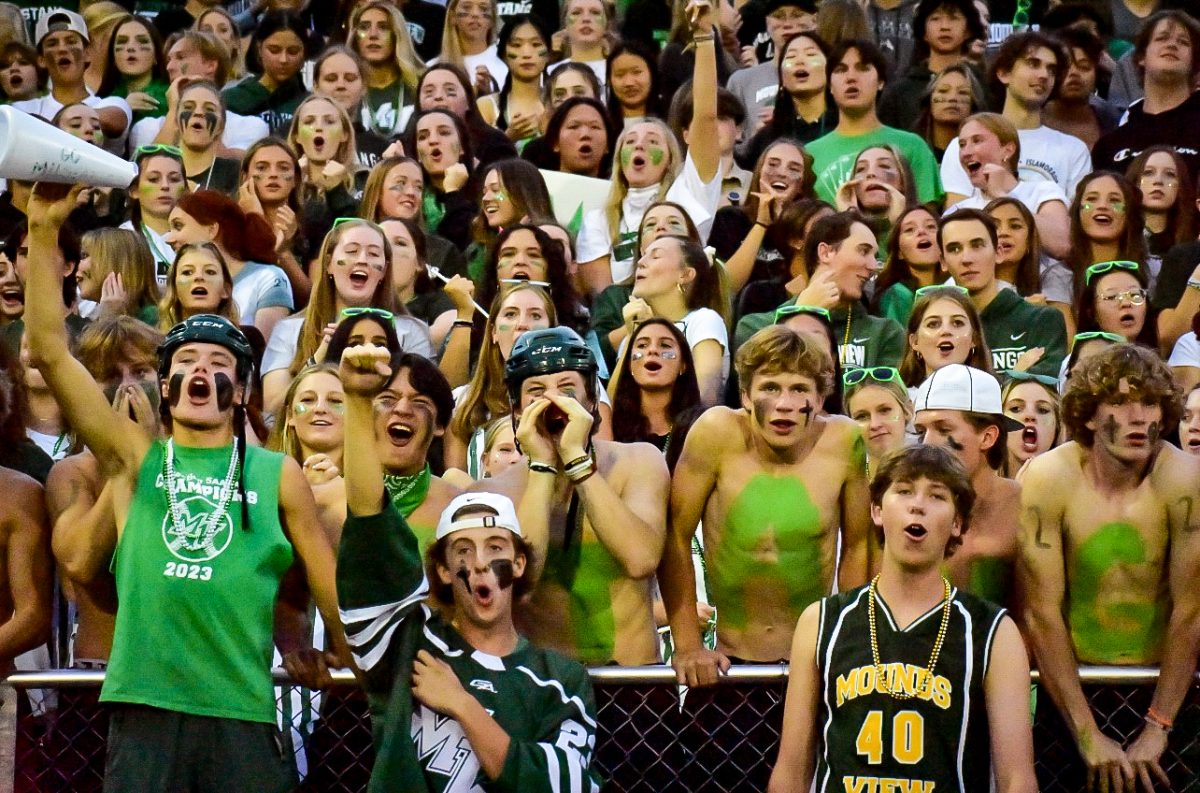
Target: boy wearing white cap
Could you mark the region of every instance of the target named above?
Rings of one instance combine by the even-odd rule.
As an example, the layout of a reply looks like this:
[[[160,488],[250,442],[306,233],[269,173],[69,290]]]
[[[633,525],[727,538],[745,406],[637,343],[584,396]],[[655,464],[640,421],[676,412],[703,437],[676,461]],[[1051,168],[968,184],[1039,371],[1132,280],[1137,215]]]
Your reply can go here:
[[[952,364],[937,370],[917,389],[914,398],[914,427],[922,443],[947,447],[966,466],[976,497],[971,533],[964,536],[963,546],[946,562],[952,582],[976,595],[1002,605],[1011,605],[1017,553],[1020,485],[997,474],[1005,453],[1007,432],[1020,426],[1003,415],[1000,385],[994,376],[986,371],[960,364]]]
[[[91,92],[85,83],[85,73],[88,65],[87,52],[89,33],[83,18],[76,12],[60,8],[52,10],[38,18],[35,37],[40,65],[49,72],[51,90],[45,96],[13,103],[14,107],[49,121],[65,106],[80,102],[96,109],[105,139],[104,149],[123,157],[124,139],[132,119],[132,110],[126,101],[119,97],[99,97]]]
[[[387,349],[360,345],[344,352],[340,373],[346,395],[345,474],[348,514],[339,551],[337,580],[340,611],[348,626],[348,639],[372,708],[376,755],[369,791],[599,791],[589,769],[595,743],[595,708],[587,671],[579,664],[529,644],[513,625],[513,605],[528,589],[534,562],[509,498],[491,493],[462,494],[451,501],[442,514],[423,565],[415,535],[386,494],[383,467],[376,448],[373,398],[391,378]],[[452,615],[449,621],[423,601],[431,593]]]

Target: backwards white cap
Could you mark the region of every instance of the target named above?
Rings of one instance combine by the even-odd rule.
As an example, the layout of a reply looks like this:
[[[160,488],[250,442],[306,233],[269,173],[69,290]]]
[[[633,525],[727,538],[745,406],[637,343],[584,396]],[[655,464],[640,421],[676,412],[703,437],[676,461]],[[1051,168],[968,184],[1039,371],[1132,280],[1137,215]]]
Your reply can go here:
[[[435,539],[439,540],[454,532],[465,529],[486,528],[504,528],[520,538],[522,533],[513,503],[508,497],[499,494],[483,492],[463,493],[454,498],[442,512],[437,526]],[[475,512],[455,520],[455,515],[472,507],[481,507],[492,511],[496,514],[483,514]]]

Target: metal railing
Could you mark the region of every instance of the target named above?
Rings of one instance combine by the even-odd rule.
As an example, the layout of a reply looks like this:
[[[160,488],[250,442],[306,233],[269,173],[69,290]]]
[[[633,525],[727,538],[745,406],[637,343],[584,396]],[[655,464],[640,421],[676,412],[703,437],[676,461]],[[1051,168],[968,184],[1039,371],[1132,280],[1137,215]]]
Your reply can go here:
[[[594,765],[606,782],[605,791],[763,791],[777,752],[787,675],[786,665],[734,666],[716,689],[689,691],[681,707],[673,670],[662,666],[597,668],[590,670],[596,697],[599,727]],[[103,671],[52,670],[11,675],[0,692],[0,793],[34,791],[84,793],[101,790],[107,714],[96,702]],[[295,687],[281,670],[275,672],[279,713],[290,713],[292,747],[306,776],[300,790],[315,793],[355,793],[364,790],[373,758],[365,702],[349,672],[334,672],[335,687],[320,693]],[[1140,731],[1158,670],[1138,667],[1087,667],[1079,672],[1098,722],[1108,734],[1126,744]],[[1046,696],[1041,691],[1033,734],[1040,787],[1047,793],[1073,793],[1082,789],[1083,771],[1072,740]],[[1163,763],[1175,791],[1200,791],[1200,700],[1193,689],[1179,715]],[[29,690],[53,692],[51,707],[40,713],[30,712],[23,693]]]

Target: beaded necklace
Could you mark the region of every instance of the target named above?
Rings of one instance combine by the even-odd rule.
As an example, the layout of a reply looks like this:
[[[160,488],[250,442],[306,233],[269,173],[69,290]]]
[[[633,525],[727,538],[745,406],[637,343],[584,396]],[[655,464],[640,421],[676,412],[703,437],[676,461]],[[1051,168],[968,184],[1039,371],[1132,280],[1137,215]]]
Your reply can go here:
[[[229,465],[225,479],[218,493],[218,504],[207,516],[204,523],[204,536],[209,537],[215,535],[217,522],[226,511],[232,495],[234,481],[237,473],[239,456],[236,442],[232,448]],[[168,439],[166,446],[164,465],[168,498],[172,527],[181,535],[185,533],[179,513],[179,508],[175,494],[176,490],[175,483],[183,476],[177,476],[174,466],[174,454],[173,439]]]
[[[926,675],[923,683],[919,689],[912,692],[895,691],[887,681],[886,671],[880,661],[879,647],[877,637],[875,611],[876,591],[879,575],[876,575],[869,585],[868,592],[868,618],[872,658],[876,671],[877,685],[895,699],[906,700],[926,694],[932,685],[934,670],[946,636],[950,616],[951,586],[948,580],[943,575],[944,594],[941,623],[926,670]]]

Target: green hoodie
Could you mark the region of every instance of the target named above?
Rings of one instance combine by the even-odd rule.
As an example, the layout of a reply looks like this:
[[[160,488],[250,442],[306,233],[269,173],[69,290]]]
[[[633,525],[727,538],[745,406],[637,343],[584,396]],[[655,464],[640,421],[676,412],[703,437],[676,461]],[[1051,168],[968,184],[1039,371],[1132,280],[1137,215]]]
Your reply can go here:
[[[851,304],[849,329],[847,329],[847,309],[841,306],[831,311],[831,322],[839,340],[839,351],[842,367],[846,369],[880,366],[898,367],[904,352],[905,330],[893,319],[870,315],[859,300]],[[759,330],[773,323],[774,311],[746,315],[738,322],[735,332],[735,350]]]
[[[1054,308],[1034,305],[1023,298],[1011,289],[1002,288],[997,295],[980,313],[984,336],[992,355],[993,370],[998,374],[1012,369],[1020,355],[1031,348],[1045,347],[1045,354],[1027,371],[1057,378],[1067,351],[1065,323],[1061,314]]]

